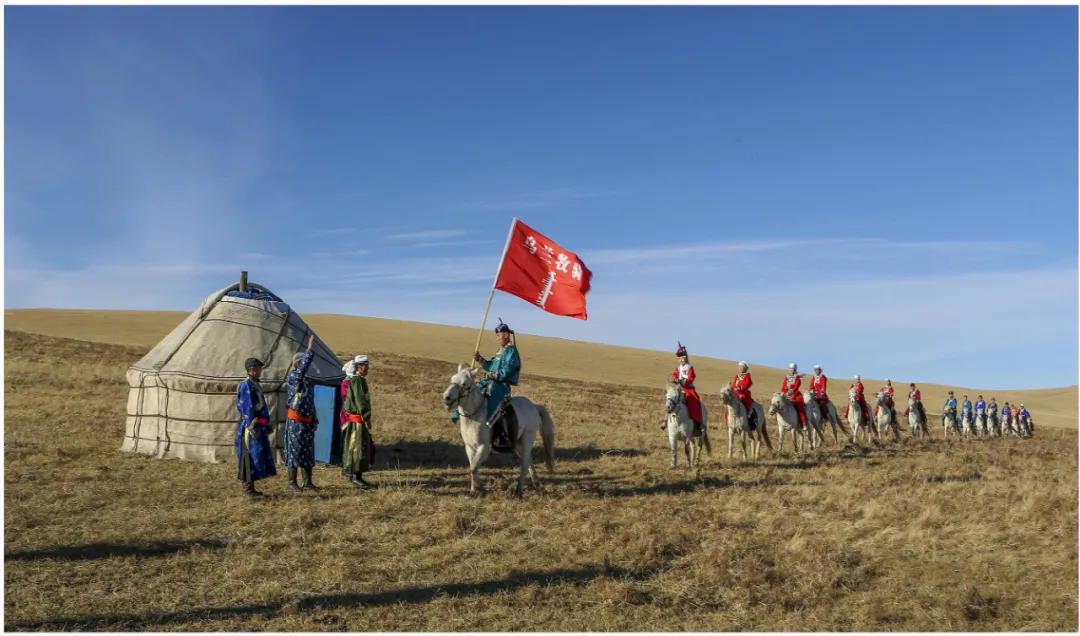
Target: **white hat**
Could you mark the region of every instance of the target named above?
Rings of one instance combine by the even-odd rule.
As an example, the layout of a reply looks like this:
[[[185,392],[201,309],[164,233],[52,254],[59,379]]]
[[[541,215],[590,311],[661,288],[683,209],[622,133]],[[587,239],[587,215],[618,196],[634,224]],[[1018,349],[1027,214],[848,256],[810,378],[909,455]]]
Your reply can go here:
[[[794,369],[796,368],[796,364],[794,363],[790,363],[789,365],[789,369]]]
[[[822,367],[819,365],[814,365],[813,369],[818,370],[820,370]]]
[[[362,364],[368,363],[368,355],[357,355],[353,360],[357,365]]]
[[[744,361],[740,361],[738,364],[738,366],[740,366],[744,367],[748,369],[749,367],[748,363]]]
[[[857,373],[854,377],[855,380],[859,380],[860,378],[860,377]]]

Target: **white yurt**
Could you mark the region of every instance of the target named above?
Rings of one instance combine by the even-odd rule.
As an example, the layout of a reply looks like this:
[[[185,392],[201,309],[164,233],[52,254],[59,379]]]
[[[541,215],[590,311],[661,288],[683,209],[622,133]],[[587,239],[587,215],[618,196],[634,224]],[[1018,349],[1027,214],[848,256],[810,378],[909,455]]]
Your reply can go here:
[[[304,350],[312,330],[290,306],[263,286],[247,282],[247,273],[242,271],[240,282],[215,292],[147,354],[128,369],[126,376],[130,386],[123,451],[152,455],[159,458],[176,458],[208,462],[236,461],[235,438],[239,417],[235,404],[238,386],[246,377],[245,360],[253,356],[265,363],[260,383],[267,400],[277,448],[281,448],[286,396],[285,381],[294,353]],[[335,395],[345,377],[340,359],[316,336],[312,347],[316,354],[306,376],[314,384],[332,388]]]

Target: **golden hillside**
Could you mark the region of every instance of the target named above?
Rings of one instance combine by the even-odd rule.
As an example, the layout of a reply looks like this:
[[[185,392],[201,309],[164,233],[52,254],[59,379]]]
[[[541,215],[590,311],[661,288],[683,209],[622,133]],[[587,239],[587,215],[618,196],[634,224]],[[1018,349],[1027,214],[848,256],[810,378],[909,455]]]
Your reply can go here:
[[[524,361],[524,374],[632,386],[660,387],[675,367],[674,353],[519,334],[518,342]],[[364,317],[320,314],[301,314],[305,320],[334,351],[373,353],[384,352],[448,362],[468,362],[478,334],[476,329]],[[28,310],[5,310],[5,328],[46,335],[150,348],[185,318],[189,312],[160,312],[32,309]],[[999,404],[1021,402],[1031,410],[1037,426],[1077,429],[1078,386],[1030,390],[989,390],[977,387],[951,387],[921,383],[918,378],[891,378],[904,408],[907,383],[916,381],[928,411],[934,414],[952,388],[958,399],[966,391],[974,402],[981,391],[987,400],[995,396]],[[735,373],[736,361],[691,355],[698,377],[698,389],[704,395],[714,395]],[[780,388],[785,370],[758,365],[750,358],[754,397],[759,401]],[[851,378],[830,378],[829,395],[834,401],[846,406],[846,391]],[[883,384],[883,379],[863,378],[868,398]],[[495,345],[489,329],[480,348],[489,356]]]

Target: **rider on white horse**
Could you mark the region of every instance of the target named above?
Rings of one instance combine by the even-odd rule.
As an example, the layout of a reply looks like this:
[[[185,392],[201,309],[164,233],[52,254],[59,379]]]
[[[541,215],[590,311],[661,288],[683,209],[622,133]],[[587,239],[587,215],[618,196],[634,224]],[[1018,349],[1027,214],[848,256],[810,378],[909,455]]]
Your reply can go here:
[[[951,390],[947,392],[949,396],[946,401],[943,408],[943,412],[940,416],[943,426],[947,413],[951,412],[955,421],[959,421],[957,414],[957,401],[954,395],[954,391]]]
[[[926,419],[925,409],[921,402],[921,393],[916,387],[915,383],[911,382],[910,385],[910,389],[908,397],[910,399],[914,399],[918,408],[919,408],[924,422]],[[910,409],[905,409],[905,417],[909,414]]]
[[[975,421],[977,426],[982,427],[988,425],[986,418],[986,414],[987,404],[984,400],[982,395],[979,395],[977,401],[974,406]]]
[[[972,402],[968,398],[968,394],[963,394],[964,401],[962,407],[960,419],[962,420],[965,415],[972,421],[974,421]]]
[[[477,382],[477,386],[488,399],[486,415],[488,425],[492,424],[492,417],[503,401],[511,396],[511,387],[518,384],[521,367],[521,360],[516,346],[512,341],[515,332],[500,320],[495,330],[500,346],[499,351],[490,359],[484,359],[479,352],[474,352],[474,358],[487,373],[486,377]],[[497,437],[492,443],[497,447],[510,447],[509,431],[499,429]],[[451,420],[456,423],[460,417],[456,408],[451,415]]]
[[[698,428],[703,428],[702,405],[694,384],[696,377],[695,370],[688,360],[688,353],[685,347],[680,343],[676,353],[679,363],[670,377],[682,388],[685,398],[689,416]]]
[[[891,383],[891,380],[887,378],[885,381],[886,385],[879,391],[886,396],[886,404],[890,410],[892,423],[898,425],[894,400],[894,389]],[[874,417],[876,417],[880,409],[878,405],[875,405],[874,412]]]

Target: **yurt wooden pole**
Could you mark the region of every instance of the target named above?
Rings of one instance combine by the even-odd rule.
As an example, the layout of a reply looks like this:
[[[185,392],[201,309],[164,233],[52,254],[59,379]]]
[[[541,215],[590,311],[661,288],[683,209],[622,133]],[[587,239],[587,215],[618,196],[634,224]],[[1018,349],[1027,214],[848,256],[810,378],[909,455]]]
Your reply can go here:
[[[248,271],[241,271],[240,275],[239,288],[239,292],[247,292]]]

